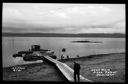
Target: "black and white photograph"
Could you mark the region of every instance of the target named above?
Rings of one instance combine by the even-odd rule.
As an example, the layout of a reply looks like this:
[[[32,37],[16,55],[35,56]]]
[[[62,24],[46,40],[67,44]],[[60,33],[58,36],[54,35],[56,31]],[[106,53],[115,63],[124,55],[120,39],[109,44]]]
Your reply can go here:
[[[3,81],[29,81],[52,82],[80,82],[93,83],[97,82],[106,83],[125,83],[125,70],[126,66],[125,61],[126,61],[125,56],[125,41],[126,25],[125,4],[104,4],[82,3],[84,4],[78,3],[19,3],[7,3],[5,1],[2,5],[2,64],[3,74],[2,72]]]

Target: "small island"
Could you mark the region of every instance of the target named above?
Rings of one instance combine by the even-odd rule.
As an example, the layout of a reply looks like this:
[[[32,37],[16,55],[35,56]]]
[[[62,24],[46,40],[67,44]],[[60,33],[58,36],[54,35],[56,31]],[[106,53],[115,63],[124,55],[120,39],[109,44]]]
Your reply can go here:
[[[97,41],[71,41],[74,43],[101,43],[103,42]]]

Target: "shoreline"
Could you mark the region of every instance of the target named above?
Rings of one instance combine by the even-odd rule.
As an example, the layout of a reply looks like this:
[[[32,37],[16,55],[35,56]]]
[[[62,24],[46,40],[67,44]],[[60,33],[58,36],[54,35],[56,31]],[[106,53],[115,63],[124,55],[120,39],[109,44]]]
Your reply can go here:
[[[60,61],[65,63],[66,64],[70,67],[73,68],[73,62],[76,61],[81,64],[81,69],[80,74],[86,78],[87,78],[94,81],[95,82],[125,82],[125,52],[120,52],[122,53],[117,53],[101,54],[85,56],[77,58],[72,58],[60,60]],[[25,66],[29,69],[27,69],[23,71],[14,73],[9,71],[9,67],[3,68],[3,72],[4,80],[20,80],[25,81],[23,80],[36,81],[64,81],[61,77],[62,74],[58,74],[58,71],[54,70],[56,69],[52,67],[46,63],[32,63],[34,64],[30,64],[18,65],[16,66]],[[96,76],[96,73],[93,73],[91,70],[93,69],[109,69],[113,71],[117,71],[118,73],[113,76]],[[26,74],[22,76],[21,73],[25,73],[29,73],[30,74]],[[17,77],[12,77],[14,76],[20,74],[21,77],[15,76]],[[29,79],[28,75],[32,75],[31,76]],[[44,67],[45,65],[45,68],[44,69],[40,67]],[[51,72],[47,73],[45,73],[49,71]],[[53,75],[49,74],[52,73]],[[13,66],[12,66],[11,67],[15,67]],[[28,72],[33,72],[31,73]],[[34,73],[35,75],[32,74]],[[40,73],[42,74],[37,74]],[[47,64],[47,68],[46,66]],[[12,76],[10,76],[11,74]]]
[[[68,33],[14,33],[4,32],[3,31],[2,36],[7,37],[82,37],[83,38],[84,37],[93,38],[91,37],[95,38],[99,37],[100,38],[125,38],[125,34],[121,33],[85,33],[87,34],[83,33],[74,34]]]
[[[100,57],[98,56],[102,57],[115,54],[125,54],[125,52],[121,52],[117,53],[113,53],[101,54],[94,54],[86,56],[82,56],[73,58],[65,59],[59,59],[58,61],[64,62],[68,61],[79,60],[84,59],[88,59],[96,57]]]
[[[85,58],[85,59],[90,58],[97,57],[101,56],[100,57],[113,54],[125,54],[125,52],[121,52],[117,53],[113,53],[101,54],[95,54],[84,56],[77,57],[73,58],[65,59],[59,59],[58,61],[64,62],[67,61],[79,60]],[[39,62],[40,63],[33,63],[27,64],[17,65],[11,66],[3,67],[3,69],[6,68],[17,66],[24,66],[36,64],[43,64]]]

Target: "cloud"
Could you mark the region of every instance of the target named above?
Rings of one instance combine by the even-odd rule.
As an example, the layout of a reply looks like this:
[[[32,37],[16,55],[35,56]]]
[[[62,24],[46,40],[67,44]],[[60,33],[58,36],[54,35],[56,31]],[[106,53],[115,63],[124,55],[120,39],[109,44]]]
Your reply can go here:
[[[117,33],[115,32],[120,33],[125,33],[125,20],[118,20],[120,21],[116,21],[108,24],[96,25],[80,25],[76,26],[72,25],[65,25],[61,26],[63,25],[57,26],[53,26],[49,25],[49,26],[45,25],[41,26],[43,25],[26,24],[18,23],[20,24],[9,24],[11,25],[7,24],[2,30],[2,32],[12,32],[23,33],[32,32],[47,33]]]
[[[37,4],[18,4],[20,5],[13,4],[14,6],[9,7],[8,4],[2,5],[4,6],[3,13],[3,18],[6,22],[9,19],[15,19],[13,18],[28,20],[33,23],[38,24],[38,23],[45,24],[76,24],[85,24],[85,23],[89,24],[89,23],[93,24],[99,22],[99,23],[109,21],[111,20],[107,18],[111,18],[112,20],[118,18],[114,16],[113,9],[103,5],[96,5],[92,4],[85,6],[87,5],[77,6],[79,5],[75,6],[65,7],[67,6],[60,8],[49,8],[50,5],[46,6],[44,6],[40,4],[36,5]],[[55,22],[52,21],[55,20]],[[117,13],[116,15],[118,15]]]
[[[63,32],[61,31],[68,32],[82,32],[83,29],[85,33],[86,32],[90,32],[92,31],[101,32],[101,31],[105,32],[105,30],[109,32],[111,32],[112,31],[107,30],[110,28],[110,30],[113,28],[117,28],[123,31],[121,28],[125,29],[125,20],[124,22],[112,23],[124,18],[125,18],[125,14],[124,5],[121,6],[117,4],[115,7],[115,5],[111,5],[97,4],[81,4],[83,5],[77,4],[71,5],[63,4],[59,5],[55,4],[21,4],[11,3],[13,4],[5,3],[7,4],[3,4],[3,8],[2,25],[4,28],[7,27],[9,27],[5,29],[1,29],[4,31],[16,31],[13,29],[11,30],[12,27],[17,28],[16,30],[17,32],[19,27],[19,32],[21,31],[25,31],[25,30],[29,32],[33,31],[38,32],[52,32],[50,31],[57,32]],[[113,29],[113,32],[116,31],[116,29]],[[105,29],[106,27],[107,29]],[[10,27],[10,30],[9,28]],[[56,27],[58,28],[55,28]]]
[[[93,29],[94,28],[91,28],[87,29],[83,29],[82,28],[81,33],[83,32],[84,33],[98,33],[96,32],[101,33],[124,33],[126,31],[124,29],[122,30],[118,28],[109,28],[105,29],[101,28],[97,28]]]
[[[48,12],[52,13],[50,14],[61,18],[68,18],[68,15],[66,13],[59,11],[51,10]]]
[[[107,13],[111,10],[109,8],[101,6],[97,6],[91,5],[89,6],[77,7],[78,6],[74,7],[70,7],[66,9],[66,11],[73,14],[76,14],[87,15],[85,14],[90,15],[90,14],[93,15],[101,13],[104,13],[102,15]]]

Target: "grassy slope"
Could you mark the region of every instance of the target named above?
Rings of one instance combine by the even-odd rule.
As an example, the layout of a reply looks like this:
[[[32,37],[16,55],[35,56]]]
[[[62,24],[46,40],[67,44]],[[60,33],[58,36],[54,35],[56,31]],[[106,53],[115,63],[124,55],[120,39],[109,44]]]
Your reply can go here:
[[[121,54],[116,54],[100,55],[87,57],[83,57],[78,59],[69,60],[65,61],[62,62],[64,62],[72,68],[73,68],[73,61],[78,61],[76,62],[80,63],[81,67],[81,72],[80,72],[84,77],[94,81],[97,82],[124,82],[125,80],[125,54],[123,53],[119,53]],[[111,76],[96,76],[96,73],[93,73],[91,70],[94,69],[110,69],[112,71],[117,71],[117,73],[115,75]]]
[[[80,72],[84,77],[94,81],[97,82],[124,82],[125,80],[125,53],[121,53],[119,54],[109,54],[93,55],[86,57],[75,58],[62,60],[61,61],[65,63],[71,67],[72,69],[73,67],[73,61],[76,61],[80,63],[81,67],[81,72]],[[11,80],[32,81],[64,81],[64,80],[55,68],[55,67],[49,65],[45,63],[44,64],[40,63],[36,63],[38,64],[33,64],[21,65],[26,68],[26,69],[21,72],[12,72],[11,67],[3,69],[3,79],[6,80]],[[111,71],[117,71],[117,73],[113,76],[96,76],[96,74],[91,71],[93,69],[111,69]]]
[[[64,79],[60,76],[62,75],[58,74],[58,70],[54,69],[56,68],[48,64],[44,63],[37,63],[35,64],[31,64],[23,65],[20,67],[25,67],[25,70],[24,70],[20,72],[13,72],[11,68],[12,67],[4,68],[3,71],[3,80],[12,81],[64,81]]]

